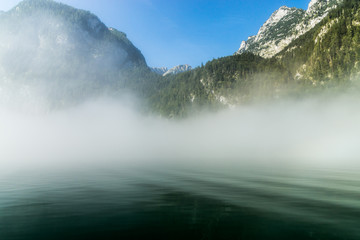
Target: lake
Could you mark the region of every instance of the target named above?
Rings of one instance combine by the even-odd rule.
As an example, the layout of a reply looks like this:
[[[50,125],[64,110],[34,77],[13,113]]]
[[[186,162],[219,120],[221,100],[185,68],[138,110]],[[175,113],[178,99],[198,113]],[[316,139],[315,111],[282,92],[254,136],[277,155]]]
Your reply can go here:
[[[313,169],[244,167],[202,168],[159,166],[150,167],[126,166],[112,169],[96,169],[65,171],[31,171],[15,172],[1,176],[0,181],[0,240],[22,239],[360,239],[360,172],[356,169]]]

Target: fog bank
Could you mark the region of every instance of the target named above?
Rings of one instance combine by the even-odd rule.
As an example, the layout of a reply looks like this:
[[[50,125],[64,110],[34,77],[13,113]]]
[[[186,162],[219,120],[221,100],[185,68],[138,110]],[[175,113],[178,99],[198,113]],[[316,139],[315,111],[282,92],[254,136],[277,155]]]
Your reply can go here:
[[[225,166],[235,166],[243,164],[254,164],[273,167],[290,166],[304,166],[328,168],[334,167],[349,168],[358,167],[360,132],[360,112],[356,109],[360,99],[336,98],[331,101],[319,100],[308,100],[300,102],[287,102],[243,107],[181,120],[170,120],[141,115],[122,101],[111,99],[98,99],[76,107],[56,111],[28,113],[2,106],[0,110],[0,147],[1,171],[10,172],[21,170],[46,170],[50,168],[71,168],[102,167],[106,168],[121,167],[131,164],[144,165],[182,165],[190,167]]]

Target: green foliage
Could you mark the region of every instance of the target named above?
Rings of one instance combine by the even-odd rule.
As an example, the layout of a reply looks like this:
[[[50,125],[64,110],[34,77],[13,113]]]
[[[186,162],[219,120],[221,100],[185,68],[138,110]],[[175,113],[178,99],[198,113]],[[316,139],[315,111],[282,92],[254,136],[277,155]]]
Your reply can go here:
[[[265,59],[250,53],[226,57],[214,60],[209,62],[205,65],[184,73],[162,77],[158,75],[151,75],[147,72],[146,79],[141,84],[137,84],[133,89],[137,91],[141,90],[150,103],[151,109],[165,116],[185,116],[191,112],[200,109],[217,109],[223,105],[219,99],[220,97],[237,95],[237,99],[230,100],[234,103],[241,102],[248,102],[257,98],[270,97],[274,97],[275,93],[274,88],[278,88],[282,83],[289,80],[288,75],[284,69],[273,59]],[[142,75],[135,82],[141,81]],[[134,79],[134,77],[129,78]]]
[[[0,22],[13,17],[26,17],[36,14],[39,10],[47,12],[66,20],[70,25],[80,27],[88,31],[90,36],[101,41],[106,41],[128,52],[128,60],[136,64],[129,66],[125,65],[107,68],[105,63],[103,71],[88,72],[82,80],[87,84],[81,84],[76,88],[65,88],[66,95],[73,95],[80,99],[79,92],[85,95],[89,93],[96,94],[105,90],[115,94],[121,94],[125,91],[130,91],[145,101],[144,109],[169,117],[186,117],[189,113],[203,109],[217,109],[230,104],[248,103],[254,101],[274,99],[291,96],[296,97],[309,93],[321,91],[325,89],[341,89],[345,87],[353,86],[356,74],[360,73],[360,4],[358,0],[345,0],[343,5],[329,13],[327,17],[310,31],[296,39],[286,48],[271,59],[267,59],[248,53],[215,59],[188,72],[163,77],[152,72],[147,66],[144,58],[141,53],[129,40],[125,34],[115,29],[109,29],[94,15],[86,11],[78,10],[50,0],[25,0],[12,10],[1,15]],[[76,75],[76,69],[69,68],[67,75],[68,79]],[[72,58],[68,60],[75,66],[80,64],[81,60]],[[53,76],[60,75],[64,72],[60,65],[57,72],[52,72]],[[96,30],[88,20],[97,22]],[[295,17],[289,24],[293,24],[297,21]],[[61,82],[52,83],[60,86]]]
[[[222,105],[220,98],[226,99],[227,104],[234,104],[292,96],[297,97],[307,94],[317,94],[325,89],[334,89],[328,91],[332,92],[346,88],[351,87],[354,74],[360,72],[360,4],[358,0],[345,0],[343,5],[334,10],[321,22],[311,30],[294,41],[280,53],[270,59],[265,59],[249,53],[221,58],[207,62],[206,64],[189,72],[158,79],[155,84],[157,90],[149,98],[151,104],[154,109],[162,114],[183,116],[194,106],[218,107]]]
[[[357,71],[356,65],[360,58],[360,47],[359,36],[360,28],[359,7],[360,3],[355,0],[345,0],[343,6],[333,11],[319,24],[312,30],[299,38],[292,43],[277,56],[281,61],[294,75],[298,72],[302,74],[304,82],[310,82],[315,85],[324,85],[333,87],[342,84],[348,84],[354,71]]]

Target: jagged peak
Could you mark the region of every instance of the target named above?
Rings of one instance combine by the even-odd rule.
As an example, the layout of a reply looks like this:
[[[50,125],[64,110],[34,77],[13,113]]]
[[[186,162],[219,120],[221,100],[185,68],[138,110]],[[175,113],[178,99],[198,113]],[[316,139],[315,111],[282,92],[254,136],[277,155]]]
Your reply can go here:
[[[179,65],[174,67],[170,69],[162,75],[165,76],[171,74],[176,74],[192,70],[192,67],[190,65],[186,64],[181,64],[183,65]]]
[[[239,49],[235,54],[241,54],[246,51],[249,51],[264,57],[270,57],[280,51],[293,40],[306,32],[312,28],[324,18],[330,11],[338,6],[344,0],[311,0],[306,11],[295,7],[291,8],[284,6],[281,7],[273,13],[270,17],[261,27],[255,37],[249,37],[246,42],[242,42]]]
[[[245,50],[246,48],[246,41],[242,41],[240,46],[239,51]]]
[[[288,14],[291,9],[286,6],[283,6],[281,7],[272,14],[270,18],[265,22],[267,23],[272,22],[278,20],[279,20]]]
[[[150,70],[160,75],[162,75],[166,73],[169,69],[166,67],[153,67],[149,68],[152,69]]]
[[[262,25],[257,34],[255,38],[255,42],[262,38],[265,33],[266,35],[266,33],[270,27],[277,25],[280,22],[284,20],[282,19],[288,20],[288,17],[293,15],[297,13],[304,14],[305,11],[301,9],[295,8],[290,8],[286,6],[282,6],[272,14],[268,20]]]
[[[266,28],[270,25],[273,25],[279,22],[285,17],[295,13],[295,12],[304,13],[305,11],[301,9],[293,7],[294,8],[290,8],[286,6],[282,6],[271,15],[270,17],[259,30],[258,34],[260,33]]]
[[[311,0],[308,6],[307,13],[308,14],[317,13],[322,10],[326,11],[335,7],[339,4],[343,2],[343,0]]]
[[[278,21],[282,19],[284,17],[291,13],[295,12],[296,11],[305,11],[303,10],[298,8],[292,7],[292,8],[285,6],[281,6],[280,8],[273,13],[267,21],[268,22]]]
[[[312,8],[315,4],[317,4],[319,0],[311,0],[309,4],[308,5],[308,10]]]

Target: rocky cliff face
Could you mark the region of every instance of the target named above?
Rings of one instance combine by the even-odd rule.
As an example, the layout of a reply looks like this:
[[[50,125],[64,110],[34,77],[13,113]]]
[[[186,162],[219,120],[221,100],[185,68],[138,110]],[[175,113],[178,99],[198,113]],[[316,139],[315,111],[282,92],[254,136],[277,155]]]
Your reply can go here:
[[[343,0],[311,0],[306,11],[301,9],[293,8],[289,8],[285,6],[282,7],[273,13],[260,29],[257,35],[249,37],[247,41],[243,41],[239,49],[235,54],[241,54],[245,52],[251,52],[259,55],[263,57],[268,58],[273,56],[282,50],[295,39],[307,32],[323,19],[330,11],[342,3]]]

